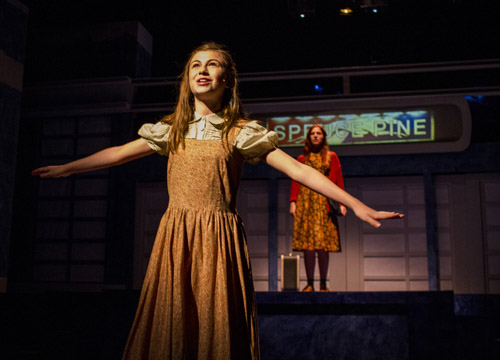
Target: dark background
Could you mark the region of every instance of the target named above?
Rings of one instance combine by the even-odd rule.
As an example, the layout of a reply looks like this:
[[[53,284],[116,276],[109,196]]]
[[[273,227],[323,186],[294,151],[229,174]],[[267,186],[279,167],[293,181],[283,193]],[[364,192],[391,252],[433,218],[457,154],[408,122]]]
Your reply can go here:
[[[379,1],[387,5],[378,8],[377,15],[363,5],[370,1],[312,0],[218,0],[212,1],[192,0],[178,1],[142,0],[85,0],[79,1],[57,0],[22,0],[29,8],[29,23],[25,74],[27,81],[46,80],[48,72],[40,68],[41,64],[48,62],[53,54],[44,50],[48,41],[46,33],[52,31],[73,31],[84,24],[95,24],[134,20],[140,21],[153,36],[152,77],[178,75],[188,53],[203,41],[213,40],[228,45],[235,57],[240,72],[250,72],[411,63],[481,59],[500,57],[500,28],[498,19],[500,14],[500,2],[492,0],[395,0]],[[339,16],[339,9],[347,4],[354,10],[353,16]],[[299,18],[300,9],[305,9],[306,18]],[[50,73],[51,78],[58,77]]]
[[[0,83],[0,110],[3,157],[11,162],[2,167],[5,191],[1,195],[13,202],[12,234],[0,239],[0,251],[9,252],[8,292],[0,296],[0,349],[1,359],[119,359],[136,309],[138,294],[133,288],[135,207],[137,184],[165,181],[165,157],[155,156],[112,169],[43,182],[30,176],[31,170],[43,164],[70,161],[107,146],[131,140],[142,123],[154,121],[174,101],[173,88],[139,86],[138,77],[173,77],[179,74],[189,52],[203,41],[212,40],[227,44],[246,80],[241,83],[242,100],[319,96],[338,99],[410,91],[410,96],[443,92],[466,97],[472,114],[472,145],[463,152],[354,156],[341,159],[345,177],[372,177],[423,176],[428,189],[434,175],[499,174],[500,132],[497,60],[488,62],[497,67],[477,66],[469,72],[461,69],[367,76],[352,75],[349,95],[342,92],[343,78],[257,81],[247,80],[256,72],[348,67],[353,74],[356,67],[368,67],[371,72],[384,65],[438,62],[429,68],[437,69],[449,62],[500,58],[500,0],[387,0],[376,15],[363,5],[369,0],[225,0],[217,1],[183,0],[19,0],[30,9],[27,15],[8,2],[0,3],[0,49],[24,66],[23,90]],[[263,359],[322,358],[317,352],[347,354],[335,358],[356,359],[499,359],[500,350],[499,294],[456,294],[446,291],[415,293],[335,293],[303,299],[299,294],[259,293],[257,298]],[[92,38],[86,30],[101,24],[139,21],[153,37],[153,51],[150,55],[137,38],[115,28],[95,35],[116,36],[110,39]],[[277,182],[278,176],[260,165],[244,167],[243,178]],[[125,99],[117,82],[126,77],[136,87],[131,100]],[[107,105],[127,100],[132,110],[107,114]],[[62,237],[44,230],[47,224],[66,229]],[[351,17],[339,16],[339,9],[347,4],[355,11]],[[6,274],[7,257],[0,259],[0,278]],[[432,197],[429,203],[431,225],[436,221]],[[325,88],[323,93],[314,92],[316,83]],[[297,332],[310,328],[309,337]],[[157,85],[163,79],[150,79]],[[301,6],[306,18],[300,18]]]

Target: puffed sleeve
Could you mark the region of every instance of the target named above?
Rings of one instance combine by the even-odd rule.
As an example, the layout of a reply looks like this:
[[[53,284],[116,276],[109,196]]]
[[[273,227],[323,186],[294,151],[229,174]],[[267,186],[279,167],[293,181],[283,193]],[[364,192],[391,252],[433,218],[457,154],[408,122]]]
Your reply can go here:
[[[166,148],[168,143],[171,130],[171,125],[165,123],[160,121],[155,124],[147,123],[142,126],[137,133],[148,143],[149,147],[161,155],[167,156]]]
[[[243,126],[236,138],[234,144],[236,148],[244,157],[248,162],[254,164],[259,162],[261,156],[267,153],[271,150],[277,147],[278,141],[277,134],[273,131],[268,131],[264,126],[259,125],[257,121],[250,121]]]

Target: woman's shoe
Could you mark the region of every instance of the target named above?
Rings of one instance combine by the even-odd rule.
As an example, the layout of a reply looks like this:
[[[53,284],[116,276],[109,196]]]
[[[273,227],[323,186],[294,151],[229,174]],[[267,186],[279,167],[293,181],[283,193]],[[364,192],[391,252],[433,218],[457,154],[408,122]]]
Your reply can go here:
[[[309,285],[308,285],[301,291],[304,292],[314,292],[314,290],[313,286]]]
[[[326,288],[322,289],[320,289],[320,292],[329,292],[329,290],[327,286]]]

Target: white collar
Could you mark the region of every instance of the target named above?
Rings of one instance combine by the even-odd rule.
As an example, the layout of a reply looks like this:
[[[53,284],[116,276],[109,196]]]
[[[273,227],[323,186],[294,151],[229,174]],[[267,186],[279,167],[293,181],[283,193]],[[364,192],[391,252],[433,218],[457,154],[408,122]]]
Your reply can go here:
[[[194,123],[199,121],[203,119],[207,121],[215,127],[220,129],[223,125],[225,121],[221,116],[223,112],[208,114],[210,115],[203,116],[195,112],[194,114],[194,118],[190,121],[190,123]]]

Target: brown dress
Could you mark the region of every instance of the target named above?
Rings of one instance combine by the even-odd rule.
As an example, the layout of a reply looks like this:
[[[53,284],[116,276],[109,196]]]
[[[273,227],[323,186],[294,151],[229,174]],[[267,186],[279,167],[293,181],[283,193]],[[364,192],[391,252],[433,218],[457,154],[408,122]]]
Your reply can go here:
[[[229,151],[219,140],[205,140],[187,139],[177,152],[169,155],[167,180],[169,192],[169,205],[161,221],[151,256],[135,318],[126,347],[123,359],[259,359],[259,352],[255,298],[250,263],[243,224],[235,209],[235,204],[241,169],[246,157],[234,147]]]

